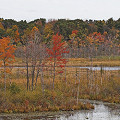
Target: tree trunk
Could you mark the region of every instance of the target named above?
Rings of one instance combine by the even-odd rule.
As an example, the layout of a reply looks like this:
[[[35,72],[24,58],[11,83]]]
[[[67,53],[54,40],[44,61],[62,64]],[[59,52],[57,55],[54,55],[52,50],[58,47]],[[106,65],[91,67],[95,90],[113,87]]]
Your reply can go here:
[[[66,74],[66,63],[65,65],[65,81],[67,85]]]
[[[29,89],[29,73],[28,62],[28,58],[26,61],[27,73],[27,92]]]
[[[78,106],[79,94],[80,82],[80,70],[79,72],[79,80],[77,93],[77,104]]]
[[[33,64],[32,67],[32,90],[33,92],[34,82],[35,70],[35,66]]]
[[[56,66],[55,57],[54,59],[54,63],[53,70],[54,68],[53,73],[54,71],[53,76],[53,88],[54,90],[54,86],[55,76],[55,64]]]
[[[40,69],[39,71],[39,66],[38,68],[36,77],[35,88],[37,85],[37,80],[39,75]]]
[[[6,69],[5,60],[4,62],[4,89],[6,93]]]
[[[40,68],[41,72],[41,85],[42,91],[44,94],[44,79],[43,75],[44,77],[43,72],[43,66],[41,64],[41,70]]]

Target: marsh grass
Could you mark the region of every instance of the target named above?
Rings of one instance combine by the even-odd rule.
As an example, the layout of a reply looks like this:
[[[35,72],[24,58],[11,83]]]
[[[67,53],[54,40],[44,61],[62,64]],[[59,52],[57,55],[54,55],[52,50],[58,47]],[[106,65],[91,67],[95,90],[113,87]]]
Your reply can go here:
[[[117,57],[113,59],[112,58],[110,59],[107,57],[97,57],[92,59],[93,63],[92,61],[92,66],[120,66],[120,58],[118,57]],[[68,61],[67,66],[91,66],[91,62],[89,58],[69,58],[69,63]]]
[[[88,109],[93,109],[94,107],[90,104],[83,104],[81,101],[77,102],[77,99],[89,99],[100,100],[113,103],[120,103],[120,71],[118,70],[110,71],[98,70],[94,71],[84,68],[66,67],[64,70],[66,69],[66,75],[65,72],[58,74],[57,71],[59,69],[56,69],[55,87],[53,90],[52,86],[53,78],[53,73],[52,69],[44,69],[44,77],[43,75],[44,81],[44,91],[42,91],[41,80],[40,74],[37,82],[37,86],[34,86],[34,90],[27,91],[26,88],[26,68],[14,68],[13,66],[11,73],[7,75],[7,87],[6,94],[4,90],[4,85],[2,76],[1,75],[0,84],[0,112],[9,113],[13,113],[11,112],[18,113],[28,112],[41,111],[50,111],[67,110]],[[90,64],[88,59],[81,58],[79,59],[73,59],[67,64],[81,64],[88,65],[88,63]],[[102,63],[103,64],[107,63],[108,65],[108,61],[101,61],[103,60],[97,61],[95,57],[93,60],[94,65],[98,65]],[[30,69],[29,73],[30,83],[30,87],[31,85],[31,69]],[[111,61],[114,62],[109,64],[115,64],[114,60]],[[36,75],[37,74],[36,69],[35,74]],[[117,65],[120,62],[118,61]]]
[[[100,65],[107,66],[120,66],[120,56],[97,56],[93,58],[92,57],[93,65],[94,66],[102,66]],[[91,63],[90,58],[68,58],[68,61],[67,66],[91,66]],[[22,60],[22,58],[17,58],[16,56],[15,61],[12,65],[9,66],[26,66],[25,61]],[[29,64],[30,65],[31,65],[30,61]]]

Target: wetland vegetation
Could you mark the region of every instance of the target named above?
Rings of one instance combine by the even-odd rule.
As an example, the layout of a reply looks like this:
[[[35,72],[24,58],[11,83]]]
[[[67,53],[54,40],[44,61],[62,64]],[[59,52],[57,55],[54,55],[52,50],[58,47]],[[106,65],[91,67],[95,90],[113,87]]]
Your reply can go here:
[[[107,21],[90,21],[74,20],[76,21],[62,20],[54,21],[47,22],[43,19],[36,20],[29,23],[24,22],[26,21],[16,22],[12,20],[8,20],[0,19],[0,67],[0,114],[5,115],[2,113],[12,113],[10,114],[19,113],[27,113],[36,112],[40,113],[52,111],[62,111],[86,110],[95,111],[99,105],[93,104],[89,101],[85,102],[80,99],[85,99],[102,101],[112,103],[120,104],[120,37],[120,30],[117,24],[120,21],[113,21],[110,19]],[[108,21],[116,23],[113,27],[110,27]],[[103,28],[99,27],[99,24],[103,25]],[[69,26],[72,22],[73,26]],[[108,109],[104,105],[103,108]],[[95,69],[96,66],[100,69]],[[69,24],[67,27],[65,23]],[[81,27],[75,25],[79,24]],[[106,70],[105,67],[109,67]],[[114,68],[111,71],[112,66]],[[105,27],[109,29],[105,29]]]

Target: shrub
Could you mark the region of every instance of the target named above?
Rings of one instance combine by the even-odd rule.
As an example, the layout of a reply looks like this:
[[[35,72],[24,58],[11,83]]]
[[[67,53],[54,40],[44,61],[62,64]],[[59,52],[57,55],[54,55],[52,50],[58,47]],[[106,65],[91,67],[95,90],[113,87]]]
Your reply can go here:
[[[15,84],[17,83],[12,83],[10,87],[10,92],[13,94],[19,93],[20,92],[20,88]]]

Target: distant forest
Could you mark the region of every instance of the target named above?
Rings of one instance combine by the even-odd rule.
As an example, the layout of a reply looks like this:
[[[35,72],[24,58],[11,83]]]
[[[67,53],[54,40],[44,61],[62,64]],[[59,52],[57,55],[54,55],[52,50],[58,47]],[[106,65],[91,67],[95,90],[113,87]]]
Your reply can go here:
[[[47,21],[47,20],[42,18],[34,20],[34,21],[27,22],[26,20],[17,21],[10,19],[6,19],[0,18],[0,40],[4,37],[8,37],[8,35],[11,39],[11,43],[17,46],[22,46],[26,45],[30,40],[31,42],[31,36],[34,30],[34,39],[41,39],[42,43],[47,44],[49,44],[50,40],[51,40],[53,35],[57,34],[57,33],[62,36],[62,40],[65,41],[70,48],[69,50],[72,52],[72,56],[74,57],[78,56],[79,57],[88,57],[90,53],[89,53],[91,50],[91,53],[96,53],[95,57],[96,56],[101,55],[119,55],[120,51],[120,18],[117,20],[113,20],[113,18],[111,18],[105,21],[106,20],[85,20],[85,21],[81,19],[70,20],[64,19],[52,20],[52,19]],[[80,56],[79,51],[81,51],[81,55]]]
[[[113,20],[113,18],[108,19],[107,21],[103,20],[87,20],[85,21],[81,19],[70,20],[62,19],[54,20],[50,20],[47,22],[46,23],[46,19],[41,18],[39,19],[33,20],[35,21],[28,22],[25,20],[17,21],[10,19],[4,19],[0,18],[0,38],[8,36],[12,36],[11,30],[16,31],[14,30],[18,29],[20,39],[22,39],[23,34],[24,36],[24,32],[26,29],[30,29],[30,31],[33,27],[37,27],[41,33],[41,34],[48,35],[49,33],[49,37],[54,34],[58,33],[64,36],[65,40],[69,40],[69,34],[70,36],[73,30],[78,30],[81,37],[86,36],[87,36],[91,33],[96,32],[103,34],[105,32],[106,32],[110,35],[115,36],[117,34],[120,40],[120,18],[117,20]],[[15,26],[16,24],[16,28]]]

